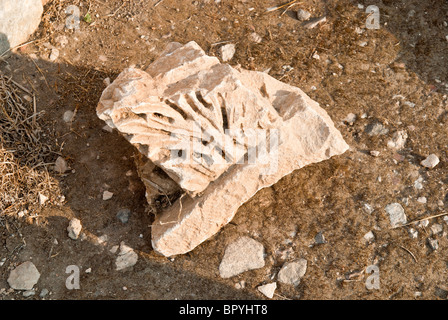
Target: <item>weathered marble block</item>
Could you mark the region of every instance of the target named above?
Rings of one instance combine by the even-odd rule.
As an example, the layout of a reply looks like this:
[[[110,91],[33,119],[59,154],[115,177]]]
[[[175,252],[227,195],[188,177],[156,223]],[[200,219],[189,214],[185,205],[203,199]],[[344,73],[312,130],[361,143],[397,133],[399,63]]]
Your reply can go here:
[[[152,242],[154,250],[166,256],[186,253],[213,235],[232,219],[238,208],[259,190],[275,183],[284,176],[308,164],[315,163],[345,152],[348,147],[326,112],[300,89],[281,82],[264,73],[234,68],[226,64],[221,64],[217,58],[208,56],[194,41],[183,45],[172,42],[162,55],[144,71],[132,68],[125,69],[104,91],[97,108],[97,115],[111,127],[116,129],[141,152],[145,160],[139,171],[140,175],[148,190],[160,189],[162,193],[175,189],[169,182],[164,183],[151,172],[154,165],[161,168],[185,193],[163,213],[156,218],[152,228]]]

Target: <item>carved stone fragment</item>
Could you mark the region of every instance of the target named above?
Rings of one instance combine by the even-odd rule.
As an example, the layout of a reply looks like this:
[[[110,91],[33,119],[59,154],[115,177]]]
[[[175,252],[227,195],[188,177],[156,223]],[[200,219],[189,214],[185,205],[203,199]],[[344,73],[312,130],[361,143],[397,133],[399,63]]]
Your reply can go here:
[[[262,188],[272,185],[287,174],[308,164],[315,163],[345,152],[348,147],[326,112],[300,89],[281,82],[264,73],[234,68],[226,64],[221,64],[217,58],[208,56],[194,41],[183,45],[174,42],[145,71],[132,68],[125,69],[104,91],[97,108],[97,115],[112,128],[116,129],[141,152],[143,158],[139,167],[139,173],[150,195],[156,191],[166,194],[181,190],[184,194],[160,215],[156,217],[152,230],[152,243],[155,250],[167,257],[188,252],[210,237],[231,220],[239,207]],[[163,178],[156,172],[158,167],[169,177]]]

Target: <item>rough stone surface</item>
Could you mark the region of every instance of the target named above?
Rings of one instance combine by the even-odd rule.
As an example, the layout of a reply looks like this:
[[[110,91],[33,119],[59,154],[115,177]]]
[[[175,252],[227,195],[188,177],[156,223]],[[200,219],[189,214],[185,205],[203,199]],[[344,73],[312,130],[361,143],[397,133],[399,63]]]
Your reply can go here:
[[[220,48],[220,52],[222,61],[224,62],[228,61],[232,59],[235,53],[235,45],[233,44],[226,44]]]
[[[427,158],[422,161],[421,160],[421,165],[427,168],[433,169],[439,162],[439,158],[434,154],[432,154],[427,157]]]
[[[364,238],[367,243],[373,242],[375,239],[375,237],[372,231],[370,231],[366,233],[363,238]]]
[[[303,21],[307,20],[311,17],[311,13],[305,10],[301,9],[300,8],[297,12],[297,16],[298,20]]]
[[[438,240],[432,238],[428,238],[428,244],[431,249],[435,251],[436,250],[439,248]]]
[[[390,221],[392,228],[399,226],[406,223],[407,222],[407,218],[405,214],[405,212],[402,206],[398,203],[391,203],[385,207],[385,211],[389,214]]]
[[[40,274],[35,266],[32,262],[28,261],[21,264],[13,270],[11,272],[8,279],[8,283],[10,287],[16,290],[31,290],[38,281],[40,277]]]
[[[126,269],[133,266],[137,263],[138,259],[138,254],[134,252],[134,250],[123,242],[121,242],[120,247],[120,251],[115,263],[116,265],[116,269],[117,271]]]
[[[183,46],[177,43],[170,44],[163,54],[144,71],[131,68],[125,69],[103,93],[97,108],[97,115],[112,128],[116,129],[137,148],[147,160],[146,164],[160,167],[186,193],[162,214],[157,216],[152,228],[152,242],[154,250],[166,256],[186,253],[210,237],[231,220],[239,207],[262,188],[270,186],[289,173],[306,165],[322,161],[346,151],[348,147],[326,112],[322,109],[301,90],[278,81],[264,73],[233,68],[206,54],[194,41]],[[250,134],[255,129],[263,130],[270,136],[269,149],[262,163],[239,162],[251,150],[268,147]],[[149,175],[150,170],[145,174],[139,173],[149,194],[156,184]]]
[[[41,16],[43,12],[42,2],[39,0],[23,0],[19,1],[9,0],[0,0],[0,55],[9,49],[17,46],[25,42],[28,38],[37,28],[41,20]]]
[[[307,268],[307,260],[303,259],[298,259],[300,260],[285,263],[282,267],[278,274],[278,281],[283,283],[292,285],[297,286],[300,282],[301,278],[305,275]]]
[[[106,190],[106,191],[103,192],[103,197],[102,197],[104,201],[110,200],[113,196],[114,195],[113,193]]]
[[[82,225],[80,220],[76,218],[74,218],[69,222],[69,226],[67,228],[68,235],[71,239],[76,240],[79,238],[80,233],[82,229]]]
[[[264,267],[265,263],[264,258],[264,248],[262,244],[251,238],[247,237],[241,237],[227,247],[223,258],[219,267],[220,276],[224,278],[229,278],[237,275],[243,272]]]
[[[262,294],[271,299],[273,298],[275,291],[277,287],[277,283],[275,282],[267,284],[263,285],[262,285],[256,288],[262,293]]]

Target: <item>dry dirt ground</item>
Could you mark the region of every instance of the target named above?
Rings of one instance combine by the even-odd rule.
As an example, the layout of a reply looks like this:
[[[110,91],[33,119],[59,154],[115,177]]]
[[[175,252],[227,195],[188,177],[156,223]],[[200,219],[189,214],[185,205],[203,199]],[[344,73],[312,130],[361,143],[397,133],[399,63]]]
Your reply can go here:
[[[7,258],[0,270],[0,299],[40,299],[39,294],[44,287],[50,292],[44,299],[264,299],[255,287],[271,281],[285,261],[304,257],[308,262],[307,272],[297,287],[279,284],[274,299],[446,299],[448,292],[448,224],[440,217],[428,219],[429,226],[411,226],[392,229],[384,206],[395,202],[402,203],[409,221],[446,213],[448,206],[448,63],[448,2],[444,0],[393,0],[346,1],[303,0],[285,13],[281,10],[265,13],[266,9],[283,3],[277,0],[199,0],[195,1],[115,0],[51,0],[46,4],[42,23],[31,39],[36,41],[21,48],[0,64],[1,71],[36,94],[38,111],[45,111],[42,122],[49,140],[67,161],[72,171],[62,176],[52,172],[66,200],[61,206],[51,196],[46,205],[23,216],[11,215],[4,218],[0,233],[0,259]],[[114,79],[122,69],[131,65],[142,68],[150,64],[171,41],[185,42],[195,40],[208,54],[218,56],[223,40],[236,44],[236,54],[229,63],[252,70],[265,71],[274,77],[302,89],[328,112],[351,148],[345,154],[294,172],[271,187],[262,190],[240,208],[232,222],[213,237],[188,254],[169,259],[153,253],[150,242],[152,215],[145,204],[144,188],[137,176],[134,160],[137,151],[118,134],[104,131],[95,111],[106,78]],[[227,279],[220,278],[218,268],[227,245],[241,235],[248,235],[265,245],[267,255],[265,267]],[[12,267],[30,259],[42,273],[34,296],[26,298],[18,291],[10,290],[6,280]],[[116,255],[109,251],[122,240],[140,255],[137,263],[131,270],[115,271]],[[313,17],[326,16],[327,22],[307,30],[293,13],[300,8],[310,11]],[[77,265],[81,268],[80,290],[68,290],[65,285],[68,265]],[[76,31],[65,29],[68,5],[78,5],[81,15],[80,29]],[[367,5],[377,5],[380,12],[380,29],[365,29]],[[81,220],[85,237],[76,241],[68,238],[66,229],[73,216]],[[366,266],[379,265],[380,289],[366,289]],[[403,149],[396,151],[386,146],[394,132],[405,130],[408,138]],[[423,168],[419,162],[434,152],[441,161],[434,169]],[[128,223],[124,224],[115,217],[122,207],[133,211]],[[389,131],[381,135],[368,135],[369,129],[379,122]],[[62,120],[66,110],[77,111],[71,125]],[[53,62],[48,61],[52,45],[60,50],[59,58]],[[371,230],[376,240],[365,244],[363,236]],[[262,37],[261,43],[250,42],[249,35],[254,32]],[[343,121],[350,112],[358,116],[352,125]],[[443,232],[433,235],[431,229],[434,224],[442,224]],[[112,200],[102,201],[104,189],[114,193]],[[315,236],[321,231],[326,243],[315,245]],[[434,251],[428,244],[428,238],[437,239],[439,247]],[[409,234],[410,227],[419,232],[414,240]],[[423,188],[417,189],[414,182],[420,178]],[[373,149],[381,152],[377,158],[369,154]],[[418,197],[426,197],[427,203],[417,202]],[[105,235],[109,238],[100,244],[98,238]],[[82,19],[88,12],[91,20],[87,22]]]

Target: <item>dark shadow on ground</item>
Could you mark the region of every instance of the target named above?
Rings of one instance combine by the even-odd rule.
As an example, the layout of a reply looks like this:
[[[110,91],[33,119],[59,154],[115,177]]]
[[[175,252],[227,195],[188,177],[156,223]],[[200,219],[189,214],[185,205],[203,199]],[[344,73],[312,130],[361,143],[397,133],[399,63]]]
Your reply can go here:
[[[445,93],[448,91],[448,1],[444,0],[430,0],[426,1],[406,0],[375,0],[371,1],[358,1],[364,5],[364,10],[370,5],[375,5],[379,8],[380,16],[380,27],[389,30],[397,39],[397,44],[401,49],[395,61],[404,63],[406,68],[410,71],[414,72],[425,82],[433,86],[435,90]]]

